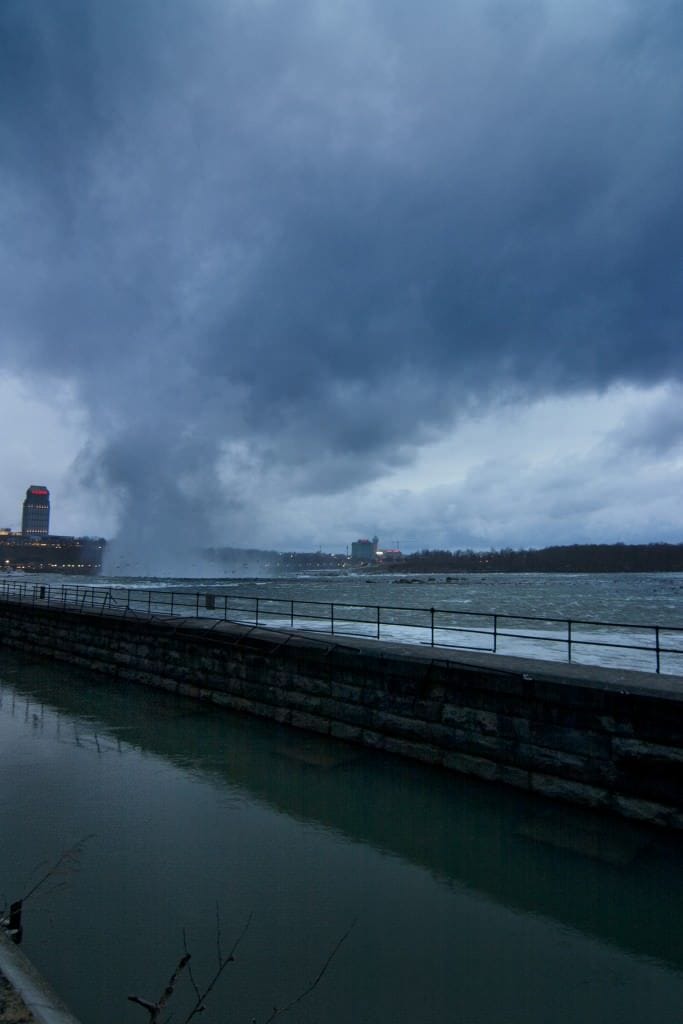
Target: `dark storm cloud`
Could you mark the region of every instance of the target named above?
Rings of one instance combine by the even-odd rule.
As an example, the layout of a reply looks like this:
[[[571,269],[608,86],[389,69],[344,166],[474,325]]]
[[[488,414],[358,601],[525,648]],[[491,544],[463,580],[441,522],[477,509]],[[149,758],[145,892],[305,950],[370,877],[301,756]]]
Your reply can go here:
[[[130,495],[130,508],[142,514],[145,487],[157,488],[182,529],[197,513],[223,443],[242,439],[259,465],[283,467],[302,492],[333,491],[370,477],[467,407],[499,397],[606,386],[615,381],[652,382],[680,375],[683,211],[680,168],[683,164],[683,19],[674,4],[630,2],[601,9],[586,3],[373,3],[179,2],[80,0],[5,0],[0,10],[0,175],[2,344],[6,365],[76,378],[100,436],[90,466]]]

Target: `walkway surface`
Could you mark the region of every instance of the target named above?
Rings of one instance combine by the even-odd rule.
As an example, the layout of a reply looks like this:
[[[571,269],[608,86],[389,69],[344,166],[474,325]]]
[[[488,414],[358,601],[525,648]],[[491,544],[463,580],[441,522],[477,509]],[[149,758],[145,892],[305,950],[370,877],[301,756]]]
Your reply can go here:
[[[12,941],[0,926],[0,1024],[80,1024],[70,1012],[22,952]]]

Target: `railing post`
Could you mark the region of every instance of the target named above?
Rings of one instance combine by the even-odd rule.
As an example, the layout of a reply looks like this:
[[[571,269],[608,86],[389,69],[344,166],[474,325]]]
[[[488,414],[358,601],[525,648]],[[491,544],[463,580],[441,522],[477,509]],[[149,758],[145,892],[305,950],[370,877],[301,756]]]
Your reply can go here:
[[[151,590],[148,590],[148,599],[147,604],[148,606],[147,611],[148,609],[148,614],[151,614]]]
[[[257,596],[255,599],[255,625],[258,626],[259,624],[259,599]]]
[[[434,647],[434,622],[435,610],[432,606],[430,609],[430,616],[431,638],[431,646]]]
[[[330,613],[331,631],[331,635],[334,635],[334,604],[332,601],[330,604]]]
[[[493,653],[496,653],[497,649],[497,625],[498,615],[494,613],[493,618]]]
[[[567,620],[567,640],[568,658],[568,662],[571,663],[572,659],[572,620]]]
[[[376,618],[377,634],[377,639],[380,640],[380,634],[381,612],[381,607],[377,606],[376,612],[377,620]]]
[[[293,628],[294,624],[294,601],[292,598],[290,601],[290,628]]]
[[[195,597],[196,615],[197,619],[199,616],[200,596],[198,591],[197,590]]]
[[[659,674],[660,672],[660,627],[656,625],[655,629],[656,651],[656,673]]]
[[[170,610],[170,614],[173,615],[174,609],[174,593],[175,592],[171,591],[171,599]]]

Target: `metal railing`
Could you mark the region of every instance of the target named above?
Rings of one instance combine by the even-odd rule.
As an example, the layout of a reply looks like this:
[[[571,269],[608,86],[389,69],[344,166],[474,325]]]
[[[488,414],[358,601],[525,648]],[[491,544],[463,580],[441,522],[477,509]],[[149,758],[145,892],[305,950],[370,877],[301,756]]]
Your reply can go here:
[[[683,673],[683,627],[610,622],[460,610],[321,601],[205,591],[178,591],[38,583],[14,579],[0,581],[0,600],[16,600],[46,607],[60,607],[74,611],[199,618],[326,633],[338,637],[359,637],[427,645],[437,647],[630,668],[657,673]]]

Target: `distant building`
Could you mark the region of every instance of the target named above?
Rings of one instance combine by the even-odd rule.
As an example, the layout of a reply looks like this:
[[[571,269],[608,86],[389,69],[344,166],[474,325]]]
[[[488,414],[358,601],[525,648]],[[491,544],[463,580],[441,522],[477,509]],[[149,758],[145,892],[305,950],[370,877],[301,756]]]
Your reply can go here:
[[[48,489],[40,485],[32,485],[27,491],[23,505],[22,524],[21,532],[14,532],[8,528],[0,528],[0,580],[4,572],[15,571],[42,573],[53,572],[86,575],[95,575],[100,572],[106,540],[98,538],[49,535],[50,498]]]
[[[351,548],[351,556],[352,560],[366,562],[374,561],[376,557],[378,541],[378,537],[374,536],[372,540],[366,539],[360,539],[352,543]]]
[[[49,490],[43,485],[31,485],[26,492],[26,497],[23,503],[22,524],[22,535],[47,536],[49,532],[50,505]]]
[[[382,550],[377,549],[376,553],[377,561],[385,563],[390,563],[402,561],[404,557],[400,549],[396,548],[385,548]]]
[[[18,570],[28,573],[45,573],[52,572],[64,574],[96,575],[100,572],[106,541],[102,538],[27,535],[22,533],[0,533],[0,581],[4,572]]]

